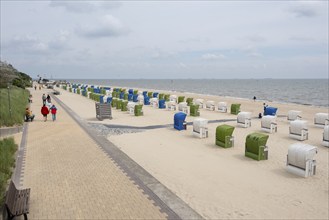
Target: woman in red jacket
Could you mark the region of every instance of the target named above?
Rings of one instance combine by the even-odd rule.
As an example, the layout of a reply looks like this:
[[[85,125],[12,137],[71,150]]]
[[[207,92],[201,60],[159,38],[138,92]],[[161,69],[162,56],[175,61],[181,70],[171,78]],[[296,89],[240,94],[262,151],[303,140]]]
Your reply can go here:
[[[49,111],[46,105],[44,104],[41,109],[41,112],[44,117],[44,121],[46,122],[47,120],[47,116],[49,113]]]

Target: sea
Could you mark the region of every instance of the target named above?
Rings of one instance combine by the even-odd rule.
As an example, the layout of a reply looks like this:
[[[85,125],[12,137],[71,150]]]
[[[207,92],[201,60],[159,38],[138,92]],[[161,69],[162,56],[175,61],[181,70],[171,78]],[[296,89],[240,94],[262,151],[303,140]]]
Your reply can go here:
[[[99,85],[113,87],[113,86],[129,88],[143,88],[151,90],[167,90],[175,92],[180,92],[201,94],[208,95],[214,95],[247,99],[251,99],[255,96],[257,100],[268,101],[283,103],[291,103],[314,106],[329,107],[329,79],[66,79],[67,82],[84,84]]]

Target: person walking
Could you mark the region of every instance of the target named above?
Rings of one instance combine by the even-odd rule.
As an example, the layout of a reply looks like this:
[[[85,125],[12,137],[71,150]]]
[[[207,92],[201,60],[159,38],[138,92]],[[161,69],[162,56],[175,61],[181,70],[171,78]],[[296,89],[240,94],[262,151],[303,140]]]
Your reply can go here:
[[[43,105],[47,104],[46,103],[47,96],[46,98],[45,94],[43,94],[42,97]]]
[[[57,110],[56,106],[53,104],[50,109],[51,111],[52,116],[52,120],[55,121],[56,120],[56,116]]]
[[[41,114],[43,115],[45,123],[47,120],[47,116],[49,113],[49,111],[46,105],[44,103],[41,109]]]

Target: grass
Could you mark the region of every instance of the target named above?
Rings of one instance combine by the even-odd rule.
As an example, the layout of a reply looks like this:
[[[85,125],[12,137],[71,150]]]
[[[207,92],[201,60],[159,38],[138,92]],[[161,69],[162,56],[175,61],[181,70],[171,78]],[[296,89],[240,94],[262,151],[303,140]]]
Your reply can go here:
[[[15,140],[11,137],[9,138],[5,138],[2,140],[0,140],[0,207],[2,207],[4,202],[4,193],[6,189],[8,179],[10,179],[12,174],[13,167],[15,166],[15,153],[17,150],[17,146],[14,141]]]
[[[29,91],[21,88],[15,87],[11,87],[10,89],[4,88],[0,89],[0,127],[6,126],[8,127],[16,125],[20,125],[24,123],[25,110],[28,103]],[[9,99],[10,99],[11,114],[10,115],[9,103]],[[8,96],[8,91],[9,93],[9,98]]]

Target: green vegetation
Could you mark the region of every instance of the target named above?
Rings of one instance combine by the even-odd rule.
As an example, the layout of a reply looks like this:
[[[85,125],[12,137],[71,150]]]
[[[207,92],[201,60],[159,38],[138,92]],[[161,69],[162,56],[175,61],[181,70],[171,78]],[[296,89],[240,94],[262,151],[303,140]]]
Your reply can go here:
[[[23,124],[25,112],[26,107],[28,103],[29,91],[21,88],[15,87],[10,87],[9,89],[5,88],[1,88],[0,91],[0,98],[1,102],[0,109],[0,127],[5,126],[12,126],[17,124],[19,125]],[[9,92],[9,97],[8,95]]]
[[[19,87],[24,89],[27,87],[31,87],[32,85],[32,78],[26,74],[18,71],[10,64],[5,62],[0,61],[0,79],[1,77],[0,84],[0,88],[7,88],[9,83],[9,85],[11,85]]]
[[[3,207],[4,199],[4,193],[6,189],[8,179],[10,179],[12,174],[13,167],[15,166],[15,156],[14,156],[17,149],[17,145],[15,143],[13,138],[6,138],[2,140],[0,140],[0,207]]]

